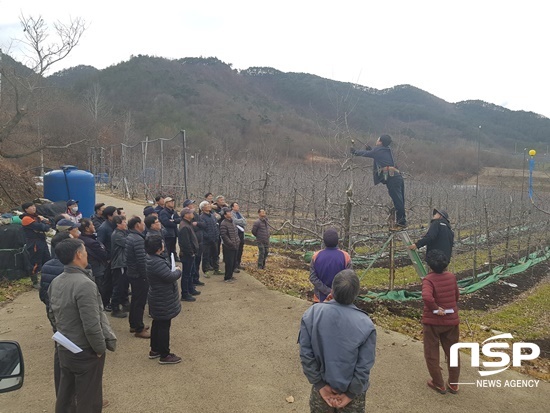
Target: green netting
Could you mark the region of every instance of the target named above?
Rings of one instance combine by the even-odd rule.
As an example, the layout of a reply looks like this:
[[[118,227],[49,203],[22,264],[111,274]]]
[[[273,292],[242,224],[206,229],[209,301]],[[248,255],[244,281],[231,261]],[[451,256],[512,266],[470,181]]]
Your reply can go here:
[[[290,240],[270,237],[270,243],[276,244],[281,243],[296,246],[308,247],[309,246],[318,246],[322,243],[318,240]],[[250,241],[254,241],[257,239],[253,235],[245,234],[245,239]]]
[[[469,294],[474,292],[501,279],[526,271],[527,269],[544,261],[550,259],[550,249],[546,248],[542,253],[533,253],[528,256],[521,259],[515,264],[509,264],[506,269],[502,265],[494,268],[492,273],[486,272],[482,273],[477,276],[477,281],[472,277],[465,278],[458,281],[459,288],[461,294]],[[371,292],[357,298],[364,301],[385,300],[400,301],[421,300],[421,291],[416,291],[394,290],[395,291],[379,292],[381,293]]]

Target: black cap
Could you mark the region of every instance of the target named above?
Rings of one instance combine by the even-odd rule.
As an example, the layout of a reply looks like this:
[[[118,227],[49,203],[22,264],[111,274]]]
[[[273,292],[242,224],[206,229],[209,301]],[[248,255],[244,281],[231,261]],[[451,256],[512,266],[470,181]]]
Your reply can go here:
[[[23,211],[24,211],[30,207],[34,205],[34,203],[32,202],[25,202],[27,203],[23,203],[22,206]]]
[[[442,217],[448,221],[449,221],[449,216],[447,212],[445,210],[439,209],[434,208],[433,213],[432,215],[436,215],[434,214],[439,213]]]
[[[190,199],[186,199],[183,203],[183,207],[186,207],[190,205],[195,203],[195,201]]]

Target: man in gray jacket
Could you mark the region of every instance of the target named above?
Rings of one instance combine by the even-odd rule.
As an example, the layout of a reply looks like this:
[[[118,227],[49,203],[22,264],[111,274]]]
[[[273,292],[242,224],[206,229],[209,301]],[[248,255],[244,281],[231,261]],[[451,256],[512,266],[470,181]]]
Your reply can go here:
[[[102,411],[102,379],[106,350],[114,351],[116,346],[116,337],[105,315],[100,294],[96,285],[92,278],[91,270],[85,270],[88,264],[86,248],[81,240],[69,238],[62,241],[55,248],[56,257],[64,264],[64,272],[54,279],[49,288],[50,306],[48,315],[56,330],[82,349],[81,353],[73,353],[61,346],[58,347],[59,361],[61,368],[60,381],[56,404],[56,413],[62,413],[70,411],[95,413]],[[73,409],[76,402],[76,410]]]
[[[358,277],[353,270],[346,269],[336,275],[332,284],[332,293],[334,300],[314,305],[306,311],[301,320],[299,339],[301,364],[308,381],[313,385],[310,400],[311,412],[328,412],[327,405],[335,409],[342,409],[346,407],[346,412],[365,412],[365,397],[369,384],[370,371],[375,361],[376,333],[375,327],[367,314],[357,308],[353,303],[359,292],[360,285]]]

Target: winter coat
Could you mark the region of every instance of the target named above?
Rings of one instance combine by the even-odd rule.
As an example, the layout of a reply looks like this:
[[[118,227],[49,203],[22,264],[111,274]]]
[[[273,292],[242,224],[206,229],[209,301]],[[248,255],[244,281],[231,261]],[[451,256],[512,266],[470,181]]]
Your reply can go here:
[[[231,216],[232,214],[233,221],[235,225],[240,226],[244,230],[246,226],[247,220],[246,222],[246,218],[244,218],[240,212],[232,211]]]
[[[453,244],[454,246],[454,233],[451,228],[450,222],[443,217],[441,218],[432,220],[427,233],[418,241],[414,244],[419,248],[427,245],[427,253],[432,250],[441,250],[446,255],[449,260],[451,259]]]
[[[199,251],[199,244],[192,224],[188,220],[183,219],[179,232],[178,237],[178,242],[180,249],[180,257],[191,257],[196,255]]]
[[[195,212],[193,218],[192,223],[196,222],[198,224],[193,226],[193,228],[199,244],[199,246],[203,243],[204,233],[206,229],[206,224],[200,220],[200,218],[199,214]]]
[[[51,229],[50,225],[43,221],[35,214],[32,215],[25,213],[20,216],[20,217],[26,240],[28,245],[30,242],[28,241],[40,240],[45,241],[46,237],[45,233]]]
[[[145,236],[141,233],[135,230],[129,230],[125,245],[125,252],[127,272],[128,278],[141,278],[146,279],[146,253],[144,244]]]
[[[220,227],[220,234],[222,242],[225,248],[232,250],[238,250],[240,244],[240,240],[237,228],[233,222],[233,220],[229,220],[226,218],[221,222]]]
[[[88,257],[88,262],[92,268],[92,272],[94,277],[100,277],[104,276],[104,273],[110,258],[110,255],[103,244],[97,240],[97,236],[95,234],[89,235],[85,234],[81,234],[79,238],[84,242],[87,251]]]
[[[159,255],[152,255],[148,254],[146,260],[146,271],[149,284],[148,300],[149,310],[151,315],[154,320],[169,320],[177,316],[181,310],[180,297],[177,280],[181,277],[181,270],[177,269],[172,272],[170,265],[166,259]]]
[[[124,230],[115,229],[112,234],[111,239],[111,269],[123,268],[127,266],[126,261],[126,254],[125,250],[126,244],[126,238],[128,234],[128,231]]]
[[[269,245],[269,235],[270,237],[269,228],[269,223],[267,218],[262,219],[258,219],[253,225],[251,233],[255,236],[258,243],[264,245]]]
[[[220,235],[219,231],[219,227],[213,213],[202,213],[199,218],[204,225],[204,230],[203,239],[205,243],[210,242],[217,242]]]
[[[54,279],[64,271],[64,266],[58,259],[54,258],[46,262],[42,267],[41,271],[39,296],[41,301],[46,305],[46,309],[49,310],[49,301],[48,290],[51,283]]]
[[[173,209],[169,209],[165,207],[160,212],[158,215],[159,220],[167,232],[166,234],[166,238],[176,238],[178,235],[178,225],[181,221],[181,217]]]
[[[450,326],[459,324],[459,319],[457,303],[459,299],[459,291],[455,275],[450,272],[446,271],[440,274],[430,272],[422,281],[422,297],[424,304],[422,319],[422,324],[435,325],[439,325]],[[453,309],[454,313],[447,314],[443,317],[433,313],[433,310],[437,310],[439,306],[444,309]]]
[[[96,230],[96,234],[99,228],[103,223],[106,219],[102,216],[99,216],[95,214],[91,217],[92,223],[93,223]]]
[[[54,279],[50,285],[48,292],[50,299],[50,306],[48,316],[54,327],[58,331],[82,349],[90,348],[97,354],[104,354],[106,349],[114,351],[116,346],[116,337],[110,325],[103,308],[102,300],[95,282],[91,278],[91,271],[80,268],[76,266],[66,265],[63,273]]]
[[[111,254],[111,240],[112,234],[116,226],[112,221],[106,220],[101,224],[99,228],[96,228],[97,240],[104,245],[108,253]]]
[[[356,156],[368,157],[373,159],[373,176],[374,186],[380,183],[384,183],[381,176],[379,172],[379,168],[387,167],[389,166],[396,167],[390,147],[378,146],[374,146],[376,147],[365,150],[358,150],[352,149],[352,154]]]
[[[343,270],[352,268],[352,262],[348,253],[339,249],[336,247],[327,247],[326,249],[315,252],[312,258],[310,266],[310,280],[314,286],[314,293],[320,302],[324,302],[327,296],[331,293],[333,280],[338,273]]]

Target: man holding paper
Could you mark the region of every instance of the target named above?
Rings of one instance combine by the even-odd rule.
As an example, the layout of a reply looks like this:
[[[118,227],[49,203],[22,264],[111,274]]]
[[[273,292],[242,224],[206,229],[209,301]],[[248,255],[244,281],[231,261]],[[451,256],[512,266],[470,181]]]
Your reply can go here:
[[[460,367],[450,367],[450,347],[459,341],[459,320],[457,303],[459,299],[459,291],[455,275],[447,270],[450,258],[443,251],[436,249],[429,251],[426,256],[426,260],[431,270],[422,281],[422,298],[424,303],[423,316],[422,315],[424,354],[427,366],[431,379],[426,384],[440,394],[445,394],[448,390],[453,394],[458,393],[458,383]],[[440,343],[446,356],[449,378],[446,386],[440,367]]]
[[[53,280],[48,291],[50,299],[49,317],[58,332],[71,342],[64,347],[59,346],[59,360],[61,367],[61,375],[56,404],[56,413],[72,411],[79,413],[90,413],[101,412],[103,403],[102,394],[102,379],[106,350],[114,351],[116,346],[116,337],[105,315],[100,294],[92,277],[91,270],[85,270],[88,264],[86,248],[82,240],[70,238],[62,241],[55,248],[56,257],[64,264],[64,272]],[[76,409],[73,408],[76,400]]]

